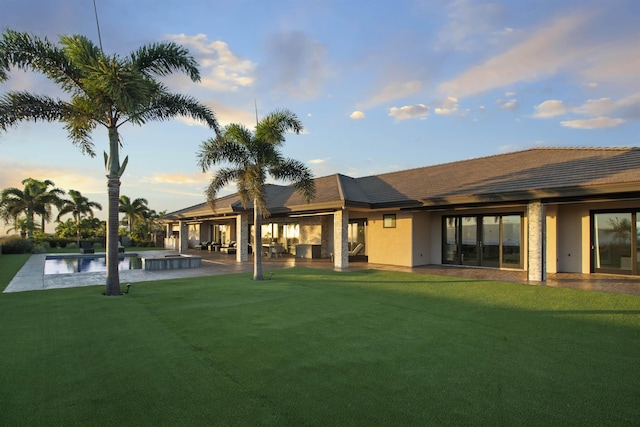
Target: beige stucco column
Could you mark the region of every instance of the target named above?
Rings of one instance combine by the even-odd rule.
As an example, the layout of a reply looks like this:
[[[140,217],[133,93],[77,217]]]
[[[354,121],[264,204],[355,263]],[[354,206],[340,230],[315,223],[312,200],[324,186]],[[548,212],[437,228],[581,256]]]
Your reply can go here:
[[[188,248],[189,237],[188,232],[188,224],[184,221],[179,221],[179,242],[178,249],[179,253],[186,253]]]
[[[246,214],[241,214],[236,217],[236,238],[237,244],[236,257],[236,261],[241,262],[248,261],[248,254],[249,232],[248,220],[249,216]]]
[[[533,281],[546,281],[545,256],[545,211],[544,206],[539,199],[529,203],[527,209],[527,221],[528,227],[527,231],[528,237],[528,280]]]
[[[344,269],[348,268],[348,224],[349,218],[348,211],[342,209],[334,212],[334,269]]]

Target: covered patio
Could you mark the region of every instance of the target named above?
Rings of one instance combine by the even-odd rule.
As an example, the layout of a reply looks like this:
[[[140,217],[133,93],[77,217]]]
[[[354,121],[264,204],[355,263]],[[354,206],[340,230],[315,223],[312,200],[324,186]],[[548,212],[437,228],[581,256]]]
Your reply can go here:
[[[413,267],[406,267],[382,264],[377,264],[357,260],[350,261],[347,271],[367,269],[373,269],[455,277],[482,280],[493,280],[527,284],[534,286],[545,286],[559,288],[568,288],[604,292],[640,295],[640,277],[623,275],[595,274],[561,273],[549,274],[545,282],[527,280],[527,271],[517,270],[502,270],[487,268],[476,268],[440,265],[429,265]],[[334,265],[329,258],[312,259],[308,258],[297,258],[290,254],[283,254],[283,257],[263,257],[263,269],[265,277],[269,277],[269,271],[282,268],[301,267],[329,269],[335,269]],[[187,254],[202,256],[203,262],[225,265],[237,265],[236,256],[216,252],[188,249]],[[253,255],[250,254],[247,261],[241,264],[253,264]]]

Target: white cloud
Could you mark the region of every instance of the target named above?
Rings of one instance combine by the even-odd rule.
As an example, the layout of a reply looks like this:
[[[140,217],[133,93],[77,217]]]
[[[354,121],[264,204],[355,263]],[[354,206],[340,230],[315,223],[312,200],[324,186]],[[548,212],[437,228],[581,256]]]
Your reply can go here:
[[[424,119],[428,116],[429,112],[429,108],[423,104],[414,104],[416,105],[404,106],[399,108],[393,107],[389,109],[389,116],[393,117],[398,121],[410,119]]]
[[[517,100],[515,99],[510,99],[508,100],[498,100],[497,102],[500,108],[506,110],[514,112],[515,111],[519,108],[519,104]]]
[[[240,109],[229,107],[229,105],[210,101],[204,101],[204,104],[210,107],[214,113],[219,124],[223,126],[233,123],[239,123],[244,125],[251,129],[255,128],[256,120],[255,112],[250,111],[253,107],[245,109]],[[207,123],[192,119],[189,117],[178,116],[174,119],[190,126],[199,126],[206,127]]]
[[[601,117],[594,117],[596,118],[582,119],[563,121],[561,123],[562,126],[577,129],[594,129],[615,127],[621,125],[625,120],[617,118]]]
[[[565,114],[567,112],[567,108],[562,101],[558,100],[547,100],[536,106],[535,107],[535,112],[533,117],[540,118],[548,118],[557,116]]]
[[[609,98],[601,98],[599,99],[594,99],[588,100],[581,106],[574,108],[573,112],[580,114],[594,116],[600,116],[610,114],[616,107],[616,103]]]
[[[640,92],[639,92],[618,100],[613,100],[609,98],[592,99],[588,100],[582,105],[574,109],[574,112],[584,115],[595,116],[602,116],[614,114],[624,116],[622,117],[633,119],[640,119]]]
[[[584,41],[581,37],[575,37],[578,30],[582,28],[590,17],[584,13],[576,13],[555,20],[548,25],[535,31],[530,37],[507,51],[491,58],[479,65],[474,66],[452,79],[441,84],[439,88],[440,93],[453,95],[459,98],[484,92],[493,89],[509,86],[522,81],[534,81],[547,76],[552,75],[562,68],[571,66],[597,48]]]
[[[362,105],[361,108],[369,108],[395,100],[411,96],[419,93],[422,88],[422,83],[416,79],[411,81],[397,82],[393,82],[387,85],[367,102]]]
[[[201,84],[209,89],[219,91],[235,91],[240,87],[253,85],[256,64],[249,60],[239,58],[232,52],[227,43],[218,40],[210,41],[205,34],[190,35],[180,34],[172,34],[166,36],[169,40],[173,41],[190,49],[192,54],[196,57],[200,66],[201,76]]]
[[[561,126],[580,129],[595,129],[619,126],[628,120],[640,120],[640,92],[628,96],[619,100],[614,100],[610,98],[590,99],[586,101],[582,105],[572,108],[558,100],[548,100],[535,107],[536,112],[532,117],[543,118],[549,118],[569,113],[580,115],[589,117],[585,119],[566,120],[561,122]],[[615,114],[618,118],[610,117]]]
[[[441,104],[441,106],[434,109],[435,114],[440,115],[450,115],[454,114],[458,112],[459,103],[457,98],[453,97],[447,97]]]
[[[150,176],[141,178],[140,181],[145,183],[156,184],[182,185],[203,184],[207,183],[209,179],[206,174],[200,173],[185,174],[181,173],[156,173]]]
[[[355,111],[351,113],[349,117],[354,120],[360,120],[365,118],[366,117],[364,112],[360,111]]]
[[[498,151],[501,153],[505,153],[512,152],[516,151],[521,150],[521,147],[517,145],[513,144],[506,144],[508,145],[503,145],[498,147]]]
[[[326,158],[324,159],[313,159],[308,161],[308,163],[316,165],[318,164],[322,164],[326,162],[328,160],[330,160],[330,158]]]

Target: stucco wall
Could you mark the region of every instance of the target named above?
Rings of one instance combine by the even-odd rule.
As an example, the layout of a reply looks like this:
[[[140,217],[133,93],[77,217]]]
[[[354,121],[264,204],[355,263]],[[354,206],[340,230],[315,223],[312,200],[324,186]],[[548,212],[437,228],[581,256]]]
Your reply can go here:
[[[552,274],[557,272],[558,259],[557,244],[557,215],[558,205],[548,205],[545,207],[546,219],[546,240],[545,244],[546,260],[546,272]]]
[[[413,233],[412,266],[431,264],[431,241],[435,238],[439,239],[439,235],[434,236],[431,232],[431,214],[427,212],[421,213],[413,213]]]
[[[558,206],[557,224],[557,272],[573,272],[586,274],[590,272],[590,221],[589,212],[595,205],[589,204],[575,204],[571,205],[562,205]],[[597,205],[600,209],[605,205]]]
[[[410,213],[397,213],[396,214],[396,228],[383,228],[383,217],[382,213],[371,215],[368,222],[368,237],[367,241],[368,245],[367,252],[369,263],[389,264],[401,266],[411,266],[412,260],[413,234],[412,218]]]

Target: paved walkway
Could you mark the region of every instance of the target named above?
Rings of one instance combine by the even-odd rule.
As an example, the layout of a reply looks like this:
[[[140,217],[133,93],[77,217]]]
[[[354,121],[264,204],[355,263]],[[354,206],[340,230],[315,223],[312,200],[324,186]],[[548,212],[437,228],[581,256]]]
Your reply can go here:
[[[591,274],[576,274],[562,273],[549,275],[545,282],[528,282],[524,270],[501,270],[485,268],[474,268],[438,265],[432,265],[416,267],[402,267],[362,262],[350,262],[348,270],[376,269],[469,278],[473,279],[506,281],[541,286],[562,287],[589,290],[640,295],[640,277],[630,276]],[[207,251],[189,250],[189,254],[203,257],[202,267],[172,270],[120,270],[121,287],[131,283],[190,277],[212,276],[225,274],[242,273],[253,274],[253,261],[251,256],[248,262],[237,263],[234,255],[230,255]],[[45,253],[31,256],[4,291],[5,293],[26,291],[101,285],[105,285],[105,273],[83,273],[52,275],[44,275]],[[334,266],[329,259],[302,259],[291,256],[285,256],[280,258],[263,258],[263,272],[267,275],[270,270],[298,266],[333,270]],[[163,256],[177,252],[160,250],[139,252],[144,256]]]

